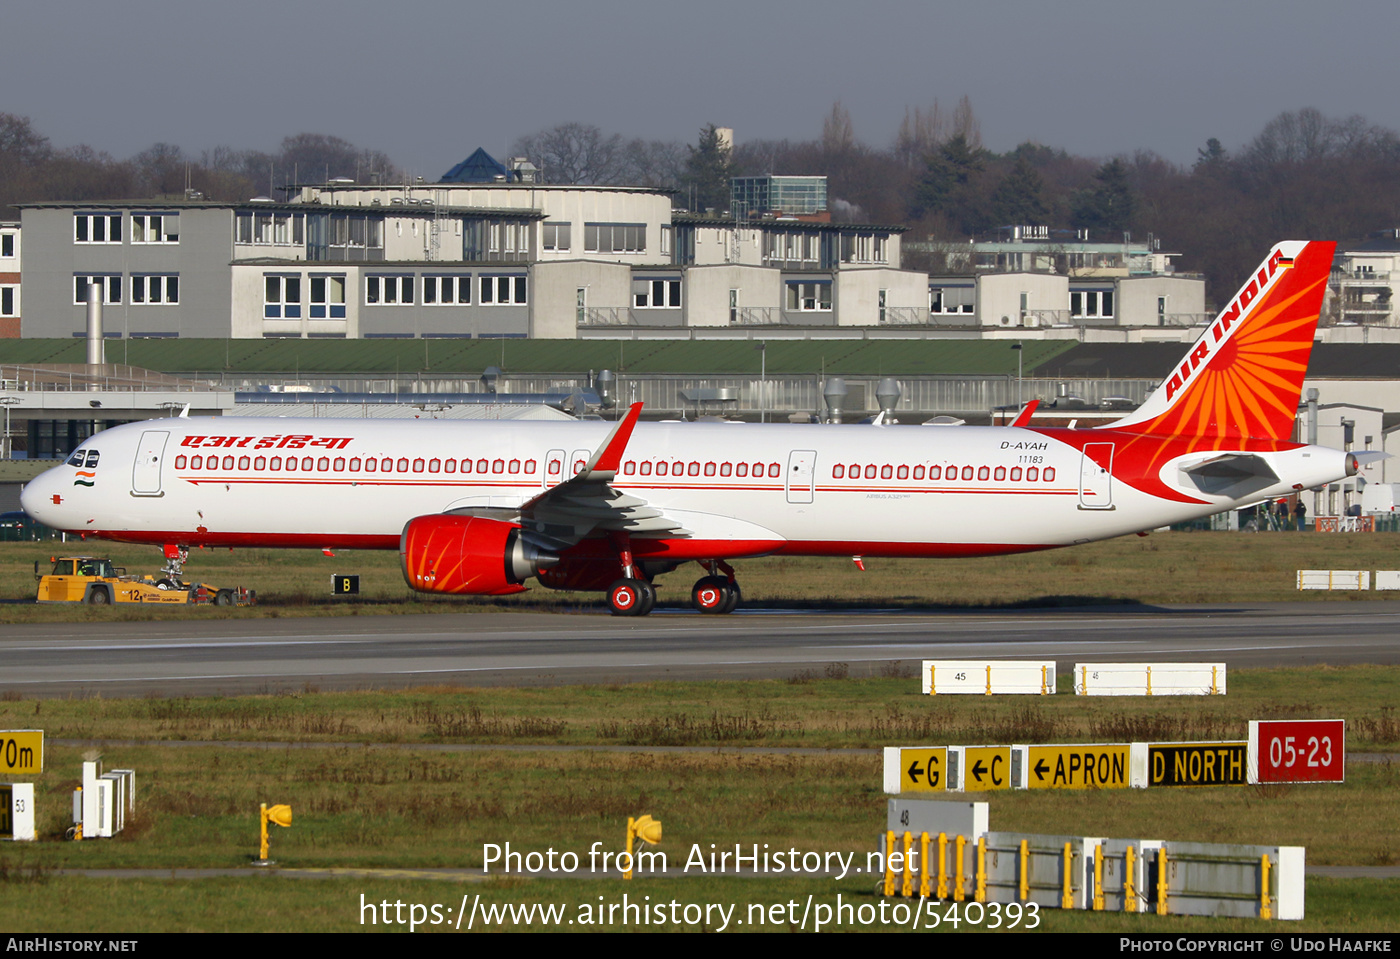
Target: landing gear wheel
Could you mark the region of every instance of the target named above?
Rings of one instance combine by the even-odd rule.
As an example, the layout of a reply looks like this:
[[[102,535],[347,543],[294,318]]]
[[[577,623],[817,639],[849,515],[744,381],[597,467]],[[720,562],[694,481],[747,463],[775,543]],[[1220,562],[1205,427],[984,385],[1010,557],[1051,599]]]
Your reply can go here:
[[[729,585],[727,579],[717,576],[706,576],[696,582],[692,590],[692,602],[696,609],[703,614],[719,614],[725,611],[724,607],[729,598]]]
[[[623,578],[614,582],[609,588],[607,593],[608,603],[614,616],[634,616],[641,615],[645,602],[646,593],[643,582],[635,579]]]
[[[657,599],[657,592],[655,587],[650,581],[639,581],[643,594],[643,600],[638,610],[634,615],[641,616],[645,616],[649,614],[655,606]]]
[[[733,612],[742,598],[740,589],[737,582],[726,583],[726,599],[724,604],[720,611],[721,614],[728,614]]]

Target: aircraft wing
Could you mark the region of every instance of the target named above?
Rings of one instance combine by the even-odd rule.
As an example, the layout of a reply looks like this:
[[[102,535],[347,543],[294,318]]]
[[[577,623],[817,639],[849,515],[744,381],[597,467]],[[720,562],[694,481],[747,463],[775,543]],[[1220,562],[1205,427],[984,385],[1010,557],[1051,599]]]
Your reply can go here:
[[[643,403],[635,403],[591,457],[579,473],[533,497],[516,508],[472,507],[451,511],[519,523],[537,545],[552,549],[561,549],[573,545],[594,531],[617,531],[643,535],[688,536],[690,531],[643,499],[620,491],[612,486],[624,451],[640,415]]]

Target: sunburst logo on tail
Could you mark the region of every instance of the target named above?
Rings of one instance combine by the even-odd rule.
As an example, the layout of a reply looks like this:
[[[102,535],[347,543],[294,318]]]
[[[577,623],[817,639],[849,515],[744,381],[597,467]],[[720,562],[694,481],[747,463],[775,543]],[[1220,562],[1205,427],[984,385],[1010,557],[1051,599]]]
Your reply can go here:
[[[1334,243],[1296,241],[1279,244],[1196,342],[1181,363],[1141,408],[1110,428],[1162,436],[1284,439],[1291,434],[1335,247]]]

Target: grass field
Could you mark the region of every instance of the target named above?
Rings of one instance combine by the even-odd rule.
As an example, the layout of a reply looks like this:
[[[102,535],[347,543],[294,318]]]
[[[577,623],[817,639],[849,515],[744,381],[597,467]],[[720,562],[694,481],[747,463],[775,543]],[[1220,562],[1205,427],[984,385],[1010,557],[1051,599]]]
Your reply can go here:
[[[644,896],[687,903],[770,904],[806,900],[878,905],[870,876],[830,879],[645,878],[629,885],[614,880],[505,877],[468,884],[423,880],[410,871],[437,868],[481,869],[485,844],[510,842],[519,851],[619,849],[626,817],[648,812],[662,820],[673,871],[692,846],[768,843],[772,848],[865,853],[874,848],[884,820],[879,744],[1240,737],[1245,719],[1287,716],[1348,718],[1348,750],[1386,751],[1400,743],[1392,702],[1400,701],[1400,671],[1382,668],[1234,671],[1227,697],[1146,701],[1055,696],[1029,700],[918,696],[916,681],[893,665],[887,678],[855,679],[834,667],[786,681],[667,683],[540,689],[458,689],[174,699],[0,701],[0,728],[44,728],[51,740],[46,770],[37,780],[40,843],[0,846],[0,929],[23,930],[357,929],[360,900],[438,904],[455,912],[464,892],[494,904],[556,903],[575,915],[586,906]],[[1400,862],[1400,768],[1384,763],[1352,763],[1342,785],[962,795],[989,802],[994,829],[1306,846],[1309,864],[1386,865]],[[260,876],[195,880],[113,879],[56,875],[57,868],[244,868],[256,853],[258,803],[291,803],[295,825],[272,835],[274,857],[287,869],[391,869],[411,872],[297,881]],[[125,833],[110,841],[62,842],[80,761],[100,754],[106,766],[137,769],[138,811]],[[1400,930],[1400,880],[1311,880],[1307,921],[1281,931]],[[1254,922],[1042,913],[1045,930],[1240,931],[1264,928]],[[99,740],[99,745],[55,745],[59,738]],[[430,748],[462,744],[488,747],[463,751]]]
[[[1400,748],[1400,670],[1372,667],[1231,671],[1229,696],[1209,699],[1103,700],[1061,695],[1030,700],[918,696],[913,663],[890,662],[874,677],[854,677],[840,662],[796,673],[786,681],[628,684],[532,689],[427,688],[402,691],[172,699],[23,700],[0,685],[0,728],[44,728],[51,741],[46,771],[36,779],[41,842],[0,846],[0,927],[7,931],[350,930],[362,928],[361,900],[436,904],[453,919],[465,891],[495,905],[562,904],[570,916],[623,895],[739,907],[806,901],[878,905],[870,878],[754,880],[730,878],[617,880],[510,878],[460,883],[393,873],[298,881],[257,874],[242,878],[120,880],[57,874],[71,868],[245,868],[256,852],[258,802],[292,804],[295,824],[273,834],[273,854],[286,869],[480,869],[485,844],[510,842],[519,850],[619,848],[626,816],[648,812],[665,822],[663,849],[678,857],[694,844],[768,843],[775,848],[862,853],[874,848],[885,816],[876,746],[914,744],[1243,738],[1249,718],[1347,718],[1349,751],[1386,752]],[[1164,533],[1017,557],[959,561],[868,560],[863,574],[847,560],[766,558],[737,564],[748,603],[794,608],[982,606],[1129,603],[1391,600],[1391,593],[1297,593],[1296,568],[1400,569],[1400,535]],[[1351,765],[1343,785],[1221,789],[964,794],[989,801],[995,829],[1306,846],[1309,863],[1368,866],[1400,863],[1400,769],[1385,761]],[[0,622],[334,615],[597,606],[596,595],[540,591],[501,600],[419,597],[407,591],[392,553],[288,551],[195,551],[189,577],[257,589],[265,603],[251,610],[34,606],[33,563],[58,553],[61,544],[2,544],[0,548]],[[1309,880],[1308,919],[1278,931],[1400,931],[1400,879]],[[82,758],[100,755],[107,766],[137,769],[138,811],[125,833],[112,841],[62,842]],[[1233,932],[1271,929],[1257,922],[1047,912],[1041,928],[1060,931]],[[66,552],[109,555],[136,573],[160,565],[156,549],[78,543]],[[661,579],[661,602],[685,604],[697,567]],[[331,575],[359,573],[360,600],[331,601]],[[788,930],[791,918],[779,909],[762,929]],[[856,919],[840,928],[892,929]],[[709,920],[660,928],[719,928]],[[594,923],[570,931],[626,928]]]
[[[1400,569],[1400,533],[1351,534],[1167,532],[1013,556],[958,560],[866,559],[867,572],[862,573],[846,558],[768,558],[736,562],[746,603],[800,608],[866,606],[898,607],[1165,603],[1392,600],[1400,593],[1366,591],[1346,593],[1298,592],[1296,569]],[[442,597],[413,594],[404,583],[394,552],[343,551],[331,559],[314,550],[194,550],[186,569],[188,578],[256,589],[264,606],[254,610],[164,609],[79,610],[25,605],[35,594],[34,564],[59,553],[108,555],[132,572],[154,573],[161,563],[158,549],[95,542],[0,544],[0,622],[62,621],[78,617],[149,619],[183,615],[245,617],[411,612],[451,609],[567,608],[602,605],[601,594],[560,592],[537,588],[519,596],[502,598]],[[659,579],[661,604],[688,605],[691,585],[702,573],[691,563]],[[329,593],[333,574],[360,574],[362,593],[357,600],[335,601]]]

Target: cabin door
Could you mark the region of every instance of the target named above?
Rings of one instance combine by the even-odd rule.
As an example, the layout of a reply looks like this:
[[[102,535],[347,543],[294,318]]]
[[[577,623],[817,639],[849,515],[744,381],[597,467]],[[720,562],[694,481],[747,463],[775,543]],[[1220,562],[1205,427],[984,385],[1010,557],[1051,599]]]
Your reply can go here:
[[[787,502],[799,504],[809,504],[813,502],[814,494],[815,468],[816,452],[808,450],[790,451],[786,474]]]
[[[147,430],[142,433],[133,467],[132,494],[139,496],[163,496],[161,485],[162,462],[165,448],[170,432],[161,430]]]
[[[1114,451],[1114,443],[1089,443],[1084,448],[1081,460],[1079,490],[1079,504],[1081,509],[1113,509],[1112,500],[1111,470]]]

